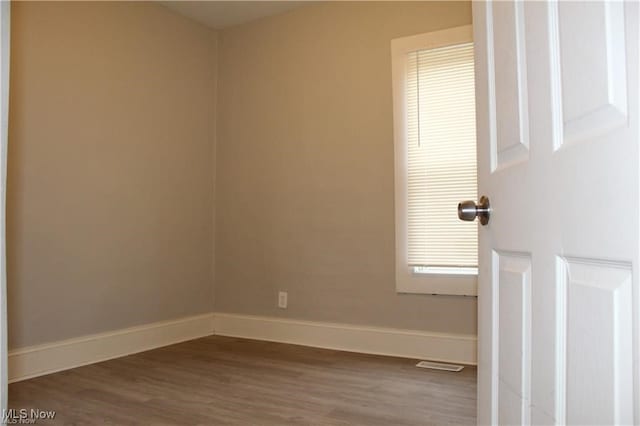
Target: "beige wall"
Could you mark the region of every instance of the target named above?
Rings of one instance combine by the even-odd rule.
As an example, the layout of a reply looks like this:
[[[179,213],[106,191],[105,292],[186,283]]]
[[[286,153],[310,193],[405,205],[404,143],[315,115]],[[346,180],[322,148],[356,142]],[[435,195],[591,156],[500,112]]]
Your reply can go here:
[[[13,3],[10,119],[7,215],[9,336],[11,349],[19,347],[210,311],[213,303],[213,201],[216,33],[152,3]]]
[[[219,41],[216,33],[152,3],[12,3],[12,63],[7,213],[9,337],[11,349],[210,311],[221,311],[460,333],[475,333],[476,304],[473,298],[395,294],[394,283],[393,149],[389,42],[393,38],[470,23],[469,3],[336,3],[318,4],[223,31]],[[289,291],[289,310],[276,309],[277,290]],[[216,70],[220,71],[218,112],[216,116]],[[216,226],[215,287],[214,282],[214,221]]]
[[[389,2],[351,3],[336,2],[314,5],[223,31],[220,40],[217,161],[216,258],[215,309],[221,311],[460,333],[476,333],[476,302],[474,298],[396,294],[394,279],[394,195],[390,39],[471,23],[470,3]],[[289,291],[289,309],[280,311],[276,306],[278,290]]]

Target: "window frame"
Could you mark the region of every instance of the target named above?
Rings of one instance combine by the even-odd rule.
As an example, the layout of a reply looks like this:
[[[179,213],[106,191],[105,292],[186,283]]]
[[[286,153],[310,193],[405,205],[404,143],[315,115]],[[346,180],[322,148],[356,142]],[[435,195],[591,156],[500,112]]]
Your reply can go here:
[[[408,241],[407,204],[408,200],[407,157],[408,152],[407,135],[407,104],[406,93],[408,54],[417,50],[430,49],[465,43],[473,42],[472,24],[443,30],[395,39],[391,41],[392,77],[394,128],[395,186],[395,211],[396,251],[395,258],[396,292],[401,293],[477,296],[477,275],[450,273],[415,273],[412,267],[408,265]]]

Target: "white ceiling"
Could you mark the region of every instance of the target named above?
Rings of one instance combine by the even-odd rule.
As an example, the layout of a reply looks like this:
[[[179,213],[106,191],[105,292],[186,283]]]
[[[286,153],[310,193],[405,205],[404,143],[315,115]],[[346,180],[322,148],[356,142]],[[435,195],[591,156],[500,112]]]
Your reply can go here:
[[[174,11],[197,21],[215,29],[219,29],[251,21],[257,19],[282,13],[309,3],[305,1],[194,1],[182,0],[180,1],[160,1],[163,5]]]

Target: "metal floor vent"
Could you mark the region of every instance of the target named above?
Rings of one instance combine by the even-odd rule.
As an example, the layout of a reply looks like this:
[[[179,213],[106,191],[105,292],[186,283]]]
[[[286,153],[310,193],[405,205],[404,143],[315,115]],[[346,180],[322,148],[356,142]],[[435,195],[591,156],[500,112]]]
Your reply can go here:
[[[450,364],[437,362],[427,361],[420,361],[416,366],[420,368],[423,368],[439,370],[455,372],[459,372],[463,370],[464,366],[460,365]]]

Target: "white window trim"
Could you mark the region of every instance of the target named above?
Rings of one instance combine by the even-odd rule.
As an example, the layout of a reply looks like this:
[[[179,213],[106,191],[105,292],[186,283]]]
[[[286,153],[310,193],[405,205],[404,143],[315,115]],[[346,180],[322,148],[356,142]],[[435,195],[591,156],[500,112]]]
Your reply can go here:
[[[406,83],[407,54],[416,50],[436,48],[457,44],[467,43],[473,41],[472,25],[467,25],[429,33],[391,40],[394,124],[395,184],[396,259],[396,290],[400,293],[436,294],[445,295],[462,295],[477,296],[477,276],[453,273],[414,273],[413,268],[408,265],[407,242],[408,238],[407,209],[407,160]]]

